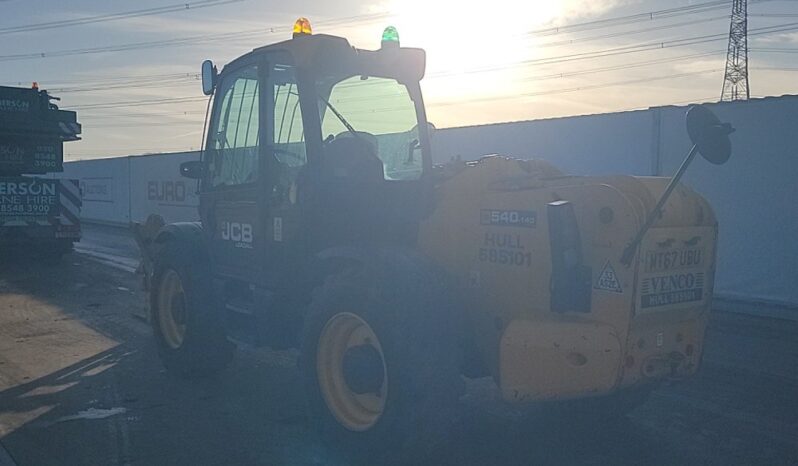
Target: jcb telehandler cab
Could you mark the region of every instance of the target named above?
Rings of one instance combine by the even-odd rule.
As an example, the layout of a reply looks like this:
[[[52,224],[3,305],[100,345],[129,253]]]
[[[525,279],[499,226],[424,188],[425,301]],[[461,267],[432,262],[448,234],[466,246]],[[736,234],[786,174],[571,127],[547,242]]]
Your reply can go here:
[[[203,65],[203,90],[213,98],[202,160],[181,165],[183,175],[199,180],[201,222],[141,228],[150,296],[151,318],[161,358],[170,370],[183,375],[207,374],[222,368],[232,356],[231,338],[279,348],[300,347],[300,369],[311,413],[324,436],[351,455],[366,457],[414,453],[446,430],[463,387],[462,377],[492,376],[506,401],[515,403],[595,397],[623,398],[624,393],[643,393],[665,378],[693,374],[700,363],[712,292],[717,225],[710,206],[698,194],[676,183],[687,163],[673,180],[660,178],[567,176],[545,162],[493,156],[474,162],[433,166],[428,123],[419,84],[426,66],[423,50],[399,47],[396,31],[389,27],[380,50],[356,50],[344,38],[310,34],[309,22],[299,20],[293,39],[257,49],[231,62],[219,74],[209,61]],[[704,152],[728,157],[728,129],[701,106],[693,111],[691,136]]]

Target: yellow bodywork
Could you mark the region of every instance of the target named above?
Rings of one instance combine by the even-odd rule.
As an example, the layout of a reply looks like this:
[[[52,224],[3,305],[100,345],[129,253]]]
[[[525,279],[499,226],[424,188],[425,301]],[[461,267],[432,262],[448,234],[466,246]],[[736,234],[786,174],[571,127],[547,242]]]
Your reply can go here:
[[[693,374],[699,365],[712,293],[717,225],[713,212],[705,199],[684,186],[679,186],[664,207],[662,214],[645,236],[632,263],[625,267],[619,258],[666,187],[668,178],[619,176],[567,177],[548,163],[491,156],[477,162],[448,167],[451,176],[439,186],[433,214],[420,226],[420,249],[455,276],[471,294],[466,314],[479,352],[500,387],[505,400],[516,402],[584,397],[602,394],[667,377]],[[582,244],[583,264],[591,268],[590,312],[552,312],[550,287],[552,270],[547,204],[561,199],[573,204]]]

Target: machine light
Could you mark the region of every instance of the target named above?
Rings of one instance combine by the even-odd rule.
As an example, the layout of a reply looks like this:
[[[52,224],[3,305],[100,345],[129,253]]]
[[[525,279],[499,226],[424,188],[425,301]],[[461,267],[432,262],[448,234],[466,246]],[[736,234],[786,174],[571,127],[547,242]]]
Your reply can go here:
[[[312,30],[310,22],[307,18],[303,17],[299,17],[296,21],[293,28],[293,37],[305,35],[312,35]]]
[[[399,34],[397,30],[394,26],[389,26],[384,29],[382,36],[381,44],[382,48],[396,48],[400,46]]]

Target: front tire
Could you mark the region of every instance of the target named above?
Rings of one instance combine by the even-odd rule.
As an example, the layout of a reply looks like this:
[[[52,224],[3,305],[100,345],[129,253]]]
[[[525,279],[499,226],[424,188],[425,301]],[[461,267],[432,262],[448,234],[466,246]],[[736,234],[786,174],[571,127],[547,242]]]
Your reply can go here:
[[[454,327],[444,294],[435,292],[430,285],[439,281],[425,281],[424,277],[402,277],[397,280],[379,279],[379,272],[351,271],[329,277],[316,293],[305,321],[300,365],[311,417],[325,442],[353,460],[377,464],[412,461],[425,454],[441,440],[454,420],[458,399],[463,386],[459,372]]]
[[[166,243],[155,260],[153,286],[150,290],[151,322],[159,355],[164,365],[172,373],[186,378],[212,375],[223,369],[233,357],[233,345],[226,338],[223,319],[211,290],[210,273],[207,264],[185,245],[171,241]]]

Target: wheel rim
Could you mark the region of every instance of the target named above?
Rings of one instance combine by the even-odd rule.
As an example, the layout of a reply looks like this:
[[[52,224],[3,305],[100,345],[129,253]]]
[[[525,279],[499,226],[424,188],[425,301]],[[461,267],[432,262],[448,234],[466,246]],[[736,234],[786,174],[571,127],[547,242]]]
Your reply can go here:
[[[353,431],[365,431],[374,426],[383,414],[387,398],[388,377],[384,354],[376,333],[363,319],[353,313],[338,313],[328,320],[321,332],[318,348],[316,369],[321,392],[328,409],[342,426]],[[369,366],[369,374],[362,378],[360,383],[353,383],[352,377],[345,369],[355,363],[346,364],[353,359],[358,359],[361,366]],[[352,355],[361,352],[361,356]]]
[[[185,295],[180,276],[175,270],[168,269],[162,278],[158,298],[158,320],[161,333],[166,344],[173,349],[178,349],[183,343],[186,330],[186,314]]]

